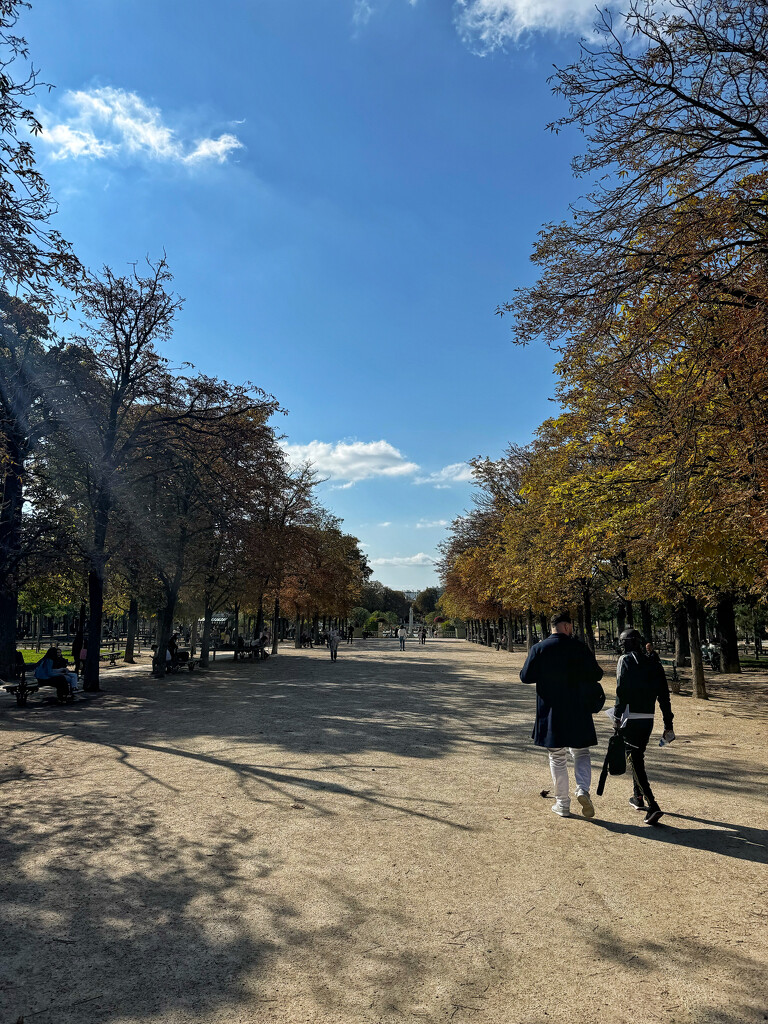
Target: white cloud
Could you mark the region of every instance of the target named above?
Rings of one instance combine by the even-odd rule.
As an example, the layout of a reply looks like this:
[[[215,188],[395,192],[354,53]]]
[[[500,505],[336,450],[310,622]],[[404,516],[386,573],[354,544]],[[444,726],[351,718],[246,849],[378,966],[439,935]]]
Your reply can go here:
[[[102,158],[109,155],[114,151],[114,147],[108,143],[100,141],[91,130],[77,130],[66,124],[59,124],[51,127],[42,138],[52,147],[51,155],[56,159],[76,158],[83,157]]]
[[[357,482],[376,477],[397,477],[410,476],[419,470],[419,465],[408,461],[399,450],[384,440],[370,442],[344,441],[333,444],[315,440],[305,445],[287,444],[283,446],[290,464],[297,465],[310,461],[319,473],[333,481],[342,482],[341,487],[351,487]]]
[[[373,13],[373,7],[369,0],[355,0],[352,19],[353,23],[356,27],[361,27],[366,25],[369,21]]]
[[[490,50],[518,40],[527,33],[535,31],[552,31],[560,33],[575,33],[588,32],[594,23],[597,13],[595,0],[456,0],[458,29],[466,41],[484,51]]]
[[[383,527],[386,528],[391,526],[393,522],[389,521],[385,521],[378,524],[379,527]]]
[[[234,134],[224,133],[217,139],[207,138],[199,141],[194,150],[184,157],[185,162],[193,163],[209,159],[213,159],[220,163],[224,162],[232,151],[243,147]]]
[[[415,524],[417,530],[418,529],[443,528],[449,525],[447,520],[427,520],[423,519]]]
[[[423,477],[418,477],[414,482],[418,484],[430,484],[438,489],[446,489],[454,484],[470,482],[473,478],[471,468],[465,461],[445,466],[440,470]]]
[[[180,139],[175,130],[166,124],[159,108],[150,106],[135,93],[120,89],[106,87],[89,90],[70,91],[64,94],[58,118],[43,111],[41,118],[44,128],[40,140],[49,147],[50,155],[55,159],[103,158],[120,155],[193,165],[209,161],[224,162],[231,152],[242,147],[242,143],[232,133],[225,133],[216,138],[208,137],[189,142]]]
[[[371,564],[375,566],[433,566],[435,561],[434,558],[422,552],[412,556],[384,558],[372,559]]]

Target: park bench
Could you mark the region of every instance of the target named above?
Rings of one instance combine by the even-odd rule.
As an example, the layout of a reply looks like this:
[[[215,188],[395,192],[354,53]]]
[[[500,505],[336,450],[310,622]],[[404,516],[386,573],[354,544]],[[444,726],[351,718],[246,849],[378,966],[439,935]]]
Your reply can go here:
[[[115,665],[118,658],[123,658],[125,652],[121,651],[114,651],[112,652],[107,652],[100,654],[100,661],[109,662],[110,665]]]
[[[3,687],[7,692],[15,697],[17,706],[26,706],[28,695],[38,691],[40,687],[40,683],[34,678],[29,682],[23,677],[11,683],[3,683]]]
[[[192,673],[199,663],[199,659],[194,659],[190,657],[190,652],[186,650],[177,651],[176,658],[171,662],[170,671],[175,674],[185,668]]]

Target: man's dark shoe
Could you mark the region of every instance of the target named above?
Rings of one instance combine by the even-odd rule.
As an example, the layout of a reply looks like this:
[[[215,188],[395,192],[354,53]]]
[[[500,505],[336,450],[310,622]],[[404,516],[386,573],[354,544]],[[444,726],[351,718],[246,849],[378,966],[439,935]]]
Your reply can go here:
[[[649,825],[656,825],[664,814],[658,806],[655,804],[649,808],[644,820],[644,824]]]
[[[629,798],[629,804],[637,811],[645,812],[647,808],[642,798],[633,796]]]

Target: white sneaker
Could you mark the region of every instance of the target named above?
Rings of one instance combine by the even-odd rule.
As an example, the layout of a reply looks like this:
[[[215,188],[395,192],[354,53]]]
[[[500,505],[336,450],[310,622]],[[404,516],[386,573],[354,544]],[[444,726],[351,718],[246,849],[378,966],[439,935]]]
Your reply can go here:
[[[590,797],[589,793],[577,794],[577,799],[581,806],[582,810],[582,815],[587,818],[592,818],[595,814],[595,809]]]
[[[551,808],[552,812],[562,817],[570,817],[570,809],[569,805],[561,803],[558,800]]]

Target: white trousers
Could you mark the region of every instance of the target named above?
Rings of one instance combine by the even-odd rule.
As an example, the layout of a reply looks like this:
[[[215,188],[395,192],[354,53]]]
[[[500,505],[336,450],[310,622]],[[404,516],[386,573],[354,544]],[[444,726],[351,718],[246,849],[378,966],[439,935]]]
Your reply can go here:
[[[569,750],[574,763],[574,771],[576,786],[576,795],[588,794],[590,790],[591,776],[590,748],[561,748],[547,748],[551,773],[553,781],[556,801],[564,807],[570,807],[569,779],[567,763],[567,753]]]

